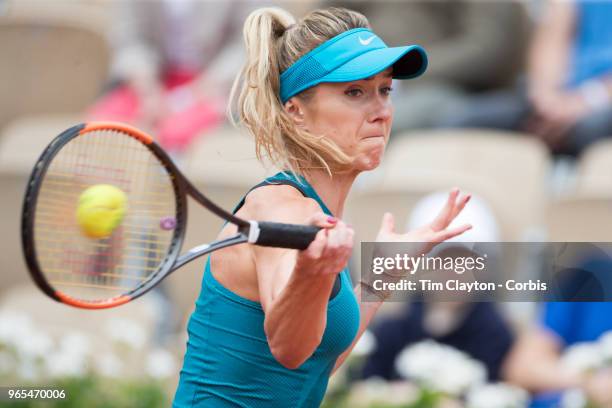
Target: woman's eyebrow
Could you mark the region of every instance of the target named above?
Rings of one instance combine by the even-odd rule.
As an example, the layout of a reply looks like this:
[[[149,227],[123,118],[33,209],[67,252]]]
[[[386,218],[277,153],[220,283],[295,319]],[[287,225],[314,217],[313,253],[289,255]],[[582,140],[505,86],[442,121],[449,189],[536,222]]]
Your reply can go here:
[[[384,77],[387,78],[388,78],[392,77],[393,73],[393,70],[391,69],[384,73]],[[367,78],[364,78],[364,80],[368,81],[373,79],[380,74],[376,74],[372,76]]]

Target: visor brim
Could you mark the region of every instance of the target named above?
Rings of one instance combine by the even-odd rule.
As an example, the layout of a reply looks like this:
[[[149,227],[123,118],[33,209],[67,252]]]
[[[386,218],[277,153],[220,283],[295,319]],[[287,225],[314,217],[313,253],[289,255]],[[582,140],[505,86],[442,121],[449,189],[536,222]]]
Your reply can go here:
[[[383,71],[389,67],[393,66],[393,78],[398,79],[409,79],[418,77],[427,69],[427,56],[425,50],[421,47],[417,45],[410,46],[383,48],[373,50],[360,55],[344,64],[320,79],[319,83],[324,82],[346,82],[359,80],[367,78],[377,74]]]

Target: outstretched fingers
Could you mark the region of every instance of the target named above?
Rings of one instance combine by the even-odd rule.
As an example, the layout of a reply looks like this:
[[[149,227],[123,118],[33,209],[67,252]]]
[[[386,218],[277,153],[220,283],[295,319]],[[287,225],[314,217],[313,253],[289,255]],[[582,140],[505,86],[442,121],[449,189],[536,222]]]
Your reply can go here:
[[[470,200],[472,196],[471,194],[467,194],[460,199],[457,205],[453,208],[453,212],[451,214],[451,219],[448,224],[450,224],[464,208],[465,206]]]
[[[468,224],[465,224],[461,226],[451,229],[441,231],[436,234],[432,242],[443,242],[450,239],[462,234],[468,230],[472,229],[472,225]]]
[[[393,215],[389,212],[385,212],[382,219],[381,226],[381,231],[388,233],[393,233],[395,229],[395,223]]]
[[[453,188],[449,194],[448,198],[446,203],[440,212],[431,224],[431,228],[435,231],[440,231],[444,229],[449,225],[453,218],[454,209],[456,206],[456,200],[459,193],[459,188]]]

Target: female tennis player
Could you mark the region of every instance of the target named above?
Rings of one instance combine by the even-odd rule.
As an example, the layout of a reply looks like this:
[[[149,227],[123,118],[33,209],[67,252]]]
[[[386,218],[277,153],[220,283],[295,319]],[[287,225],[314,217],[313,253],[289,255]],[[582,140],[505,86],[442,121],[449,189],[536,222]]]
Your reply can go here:
[[[247,59],[232,91],[236,115],[255,137],[258,156],[265,154],[280,168],[287,169],[250,190],[234,211],[245,219],[310,224],[323,227],[308,248],[302,251],[240,245],[214,252],[207,261],[200,295],[188,326],[189,339],[173,407],[207,407],[282,408],[319,407],[330,375],[340,366],[370,322],[382,302],[361,302],[360,297],[362,282],[353,288],[347,265],[353,245],[353,229],[341,220],[346,198],[356,177],[379,166],[389,136],[393,117],[390,95],[392,78],[407,79],[420,75],[426,69],[426,53],[417,45],[389,48],[370,28],[364,15],[341,8],[317,9],[298,22],[287,12],[275,7],[255,10],[246,20],[244,30]],[[454,188],[437,218],[429,225],[407,233],[395,232],[392,214],[385,213],[377,240],[425,242],[429,248],[470,228],[466,225],[452,229],[447,227],[469,200],[469,195],[459,198],[459,191]],[[227,224],[220,233],[221,238],[235,233],[235,227]]]

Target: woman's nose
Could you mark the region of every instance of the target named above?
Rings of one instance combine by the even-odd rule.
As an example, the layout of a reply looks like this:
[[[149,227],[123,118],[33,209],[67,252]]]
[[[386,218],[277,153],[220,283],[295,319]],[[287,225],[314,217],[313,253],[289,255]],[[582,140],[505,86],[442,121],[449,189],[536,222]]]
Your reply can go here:
[[[393,112],[393,107],[390,98],[386,97],[377,97],[373,102],[373,104],[370,119],[371,122],[380,121],[387,121],[391,119]]]

